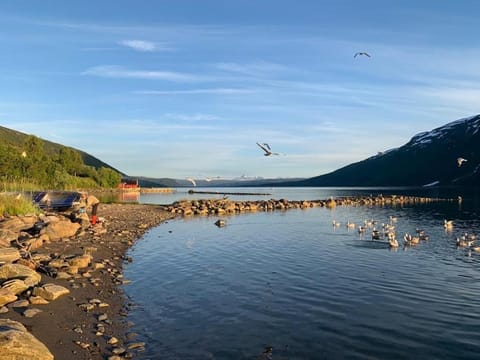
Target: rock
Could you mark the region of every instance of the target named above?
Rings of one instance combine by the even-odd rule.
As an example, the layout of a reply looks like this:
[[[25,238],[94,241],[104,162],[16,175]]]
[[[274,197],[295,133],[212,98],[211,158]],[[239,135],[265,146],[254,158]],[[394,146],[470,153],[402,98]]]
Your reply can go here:
[[[83,349],[88,349],[90,346],[90,344],[84,342],[76,341],[75,340],[75,344],[76,344],[82,348]],[[1,360],[1,357],[0,359]]]
[[[17,234],[21,231],[30,229],[35,223],[37,220],[36,216],[15,216],[7,219],[0,223],[0,228],[5,230],[9,230]]]
[[[11,263],[21,258],[21,256],[19,252],[16,248],[10,247],[6,247],[4,248],[0,248],[0,263]]]
[[[0,309],[0,314],[3,314],[8,312],[9,311],[7,307],[3,306],[1,306]]]
[[[101,263],[97,262],[95,264],[94,262],[93,268],[94,270],[103,269],[105,268],[105,265]]]
[[[133,342],[135,343],[131,343],[128,345],[128,349],[131,350],[140,348],[144,348],[145,347],[145,343],[143,342]]]
[[[118,343],[119,342],[117,338],[115,337],[111,337],[108,341],[107,343],[111,345],[114,345]]]
[[[36,262],[30,259],[20,258],[14,263],[26,266],[31,269],[34,270],[36,270],[37,264]]]
[[[42,297],[38,296],[30,296],[29,301],[32,305],[45,305],[49,303],[49,301],[48,301]]]
[[[17,296],[7,289],[0,288],[0,307],[15,301],[16,299],[17,301]]]
[[[51,267],[56,268],[61,268],[67,265],[69,265],[64,261],[65,260],[60,258],[58,259],[54,259],[50,261],[49,261],[48,265]]]
[[[15,295],[21,294],[23,292],[29,288],[29,286],[27,286],[23,280],[17,279],[12,279],[6,281],[2,283],[1,287],[2,289],[6,289]]]
[[[83,268],[88,267],[90,263],[92,260],[92,256],[87,254],[83,255],[77,256],[69,260],[68,261],[68,262],[70,266],[74,266],[79,268]]]
[[[45,299],[50,301],[54,300],[63,295],[69,294],[70,292],[68,289],[62,286],[53,284],[49,283],[51,284],[46,284],[41,287],[38,287],[34,288],[33,293],[34,296],[39,296]]]
[[[0,284],[7,280],[12,279],[19,279],[23,280],[28,287],[32,287],[39,283],[41,279],[41,275],[35,271],[26,266],[18,264],[6,264],[1,266],[0,267]]]
[[[24,299],[13,302],[9,305],[10,307],[15,308],[24,307],[28,307],[29,303],[29,301]]]
[[[12,241],[16,240],[18,237],[18,232],[16,232],[12,230],[0,228],[0,248],[6,247],[10,246]]]
[[[126,351],[126,349],[122,347],[118,347],[113,349],[112,348],[112,353],[116,355],[120,355],[125,353]]]
[[[66,272],[61,271],[57,273],[56,279],[68,280],[69,279],[73,276],[72,275]]]
[[[48,243],[50,242],[50,238],[48,234],[45,233],[38,236],[39,237],[34,237],[23,242],[23,243],[30,251],[34,251],[44,246],[43,245]]]
[[[81,309],[87,312],[91,310],[95,309],[95,305],[94,304],[84,303],[86,304],[82,304],[78,305]]]
[[[66,272],[69,274],[74,275],[78,274],[79,268],[76,266],[69,266],[66,268]]]
[[[23,316],[28,317],[26,318],[31,318],[42,312],[42,310],[34,308],[30,308],[32,309],[28,309],[23,312]]]
[[[74,223],[67,219],[61,219],[55,222],[49,223],[47,227],[45,232],[49,237],[50,240],[53,241],[74,236],[81,226],[80,224]]]
[[[0,319],[0,360],[53,360],[54,358],[46,346],[28,332],[26,328],[21,323],[7,319]]]

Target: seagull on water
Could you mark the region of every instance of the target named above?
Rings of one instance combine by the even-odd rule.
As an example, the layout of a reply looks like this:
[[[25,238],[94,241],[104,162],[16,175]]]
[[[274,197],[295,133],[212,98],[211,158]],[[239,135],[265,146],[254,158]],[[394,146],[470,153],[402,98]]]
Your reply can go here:
[[[366,56],[370,58],[372,56],[366,52],[357,52],[356,54],[355,52],[354,58],[356,58],[358,56]]]
[[[265,143],[261,144],[257,142],[256,144],[265,152],[264,156],[276,155],[280,155],[279,153],[275,153],[271,151],[271,149],[268,143]]]
[[[468,161],[468,160],[461,157],[460,157],[456,159],[458,160],[457,161],[458,167],[461,167],[464,162]]]

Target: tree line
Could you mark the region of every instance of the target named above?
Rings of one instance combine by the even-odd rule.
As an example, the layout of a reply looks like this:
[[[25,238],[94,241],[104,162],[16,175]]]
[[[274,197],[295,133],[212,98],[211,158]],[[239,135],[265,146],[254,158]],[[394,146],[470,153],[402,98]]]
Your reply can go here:
[[[63,147],[46,153],[44,140],[30,134],[20,148],[6,144],[0,144],[0,179],[5,189],[19,186],[30,189],[54,189],[61,190],[79,188],[114,188],[121,182],[121,174],[110,168],[103,167],[97,168],[85,164],[80,153],[76,150],[68,147]]]

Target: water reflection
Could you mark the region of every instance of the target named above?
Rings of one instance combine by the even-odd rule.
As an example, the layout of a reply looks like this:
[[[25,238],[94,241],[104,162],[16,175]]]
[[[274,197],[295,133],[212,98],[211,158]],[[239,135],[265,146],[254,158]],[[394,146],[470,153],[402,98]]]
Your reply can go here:
[[[480,219],[471,214],[479,213],[474,201],[466,200],[459,209],[457,202],[451,202],[395,207],[338,207],[332,210],[321,208],[229,216],[226,227],[218,228],[214,224],[217,217],[196,217],[185,220],[171,221],[152,230],[132,249],[133,263],[126,265],[125,276],[133,281],[124,291],[140,306],[131,312],[130,319],[136,324],[133,330],[149,345],[141,359],[255,359],[264,354],[276,359],[415,359],[475,359],[480,351],[480,345],[477,340],[480,328],[480,255],[455,246],[455,237],[463,232],[480,233]],[[389,222],[395,216],[398,236],[423,228],[431,238],[415,246],[391,252],[384,242],[372,241],[369,232],[363,236],[345,226],[348,220],[357,224],[373,219],[379,224]],[[443,228],[444,219],[454,219],[454,226],[449,233]],[[342,223],[340,227],[331,226],[334,219]]]

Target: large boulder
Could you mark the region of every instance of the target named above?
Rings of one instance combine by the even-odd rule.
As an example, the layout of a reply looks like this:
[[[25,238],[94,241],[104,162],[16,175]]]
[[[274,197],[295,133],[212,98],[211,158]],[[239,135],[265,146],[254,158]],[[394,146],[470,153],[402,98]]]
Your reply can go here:
[[[79,223],[72,222],[68,219],[61,219],[58,221],[49,223],[46,229],[45,234],[47,234],[50,240],[55,241],[53,240],[58,240],[64,238],[68,238],[74,236],[77,232],[81,226]]]
[[[4,221],[0,222],[0,228],[6,230],[10,230],[17,233],[23,230],[27,230],[31,228],[35,223],[38,220],[36,216],[12,216],[14,217],[6,218]]]
[[[27,330],[21,323],[7,319],[0,319],[0,360],[53,360],[54,356],[50,352],[47,347],[32,335]]]

